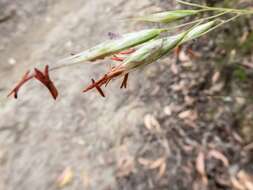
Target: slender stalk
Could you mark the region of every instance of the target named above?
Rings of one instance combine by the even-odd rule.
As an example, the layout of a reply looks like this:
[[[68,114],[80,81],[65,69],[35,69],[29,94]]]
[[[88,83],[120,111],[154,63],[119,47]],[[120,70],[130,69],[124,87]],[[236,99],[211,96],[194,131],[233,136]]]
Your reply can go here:
[[[223,25],[228,23],[236,19],[242,15],[243,14],[238,14],[235,16],[230,18],[230,19],[223,21],[222,19],[221,23],[218,24],[209,30],[205,32],[202,34],[200,35],[202,36],[220,27],[220,26],[224,26]]]
[[[212,19],[222,16],[226,14],[231,13],[231,11],[224,11],[224,12],[208,17],[199,19],[189,22],[179,25],[178,25],[174,27],[171,27],[167,30],[172,30],[186,26],[200,22],[201,22]]]
[[[177,2],[184,5],[196,7],[201,8],[210,8],[208,6],[202,5],[197,4],[184,1],[180,0],[176,0]]]
[[[180,0],[176,0],[178,3],[186,5],[195,7],[203,9],[203,11],[230,11],[236,13],[249,14],[253,14],[253,10],[237,9],[226,8],[218,7],[211,7],[203,5],[195,4],[197,3],[192,3]]]

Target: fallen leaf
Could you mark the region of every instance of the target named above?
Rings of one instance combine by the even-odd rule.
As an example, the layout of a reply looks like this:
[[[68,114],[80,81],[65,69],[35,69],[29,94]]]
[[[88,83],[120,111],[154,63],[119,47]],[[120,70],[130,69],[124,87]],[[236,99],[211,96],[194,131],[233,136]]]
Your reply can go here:
[[[121,158],[118,162],[117,171],[117,177],[123,177],[128,176],[134,171],[135,167],[134,161],[133,157],[129,156],[127,157],[126,157],[122,159]]]
[[[179,60],[182,62],[190,62],[191,60],[189,56],[187,55],[185,51],[180,51],[179,56]]]
[[[58,178],[57,181],[57,183],[58,187],[62,188],[71,183],[73,178],[73,172],[71,168],[69,167],[67,167]]]
[[[220,72],[216,71],[212,77],[212,82],[213,84],[217,83],[218,79],[219,81],[220,76]]]
[[[198,116],[196,111],[192,110],[186,110],[184,111],[180,113],[179,113],[178,117],[181,119],[189,119],[191,121],[195,121],[196,120]]]
[[[139,158],[138,161],[140,164],[147,167],[148,166],[152,163],[152,161],[144,158]]]
[[[177,65],[176,64],[172,64],[170,68],[173,74],[177,75],[179,73],[179,69]]]
[[[224,85],[224,83],[223,82],[219,82],[221,83],[214,84],[209,91],[211,93],[219,92],[223,89]]]
[[[167,165],[165,161],[164,163],[162,163],[159,169],[159,177],[162,178],[160,177],[164,176],[166,169]]]
[[[208,155],[211,157],[213,157],[217,159],[222,161],[225,166],[228,167],[229,166],[229,162],[225,155],[224,155],[220,152],[216,150],[212,150],[210,151],[209,151]]]
[[[205,156],[203,152],[199,152],[199,153],[196,159],[196,169],[201,176],[204,183],[205,184],[207,185],[208,184],[208,180],[206,175],[205,166]]]
[[[156,118],[152,115],[151,114],[147,114],[144,118],[144,123],[146,128],[151,131],[161,132],[161,127],[159,123]]]
[[[172,114],[172,110],[171,106],[168,106],[164,107],[164,112],[167,116],[171,116]]]
[[[155,169],[161,167],[161,165],[165,163],[166,161],[164,157],[163,157],[161,158],[160,158],[154,161],[150,164],[149,169]]]
[[[247,39],[249,35],[249,32],[244,32],[242,36],[241,36],[239,40],[240,44],[243,44]]]
[[[185,105],[192,106],[195,101],[195,99],[189,96],[185,96],[184,99],[185,102],[187,104]]]
[[[244,171],[245,170],[241,170],[238,174],[237,176],[240,182],[244,185],[245,189],[249,190],[253,190],[253,176],[252,176]]]
[[[235,178],[237,177],[231,177],[231,182],[233,186],[236,190],[246,190],[244,186]]]
[[[154,161],[143,158],[139,158],[138,161],[140,164],[148,168],[149,169],[153,170],[154,169],[159,169],[158,176],[160,178],[165,174],[167,165],[166,162],[166,158],[164,157],[162,157]]]

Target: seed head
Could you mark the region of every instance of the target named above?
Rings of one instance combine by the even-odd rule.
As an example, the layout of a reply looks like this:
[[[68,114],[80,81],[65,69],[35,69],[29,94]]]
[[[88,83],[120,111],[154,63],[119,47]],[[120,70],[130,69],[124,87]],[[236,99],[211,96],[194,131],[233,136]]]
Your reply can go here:
[[[92,48],[75,55],[71,56],[60,61],[55,67],[59,66],[61,67],[65,65],[66,66],[76,63],[87,61],[93,61],[98,59],[102,59],[113,54],[132,47],[139,45],[156,37],[166,30],[162,29],[146,29],[148,30],[144,30],[136,32],[126,34],[121,37],[117,39],[111,40],[109,40],[98,45]]]
[[[128,71],[129,71],[138,67],[141,66],[154,62],[169,52],[179,44],[183,39],[186,34],[185,32],[184,32],[177,35],[173,36],[166,37],[148,42],[143,45],[133,53],[123,62],[122,66]]]
[[[157,13],[149,15],[136,18],[135,20],[142,21],[152,22],[169,23],[183,18],[189,16],[194,15],[199,13],[199,11],[197,10],[176,10],[174,11],[169,11]]]
[[[197,26],[193,28],[186,34],[184,38],[181,42],[180,44],[182,44],[186,42],[197,38],[203,35],[213,27],[215,27],[216,21],[216,20],[212,21],[211,21]]]

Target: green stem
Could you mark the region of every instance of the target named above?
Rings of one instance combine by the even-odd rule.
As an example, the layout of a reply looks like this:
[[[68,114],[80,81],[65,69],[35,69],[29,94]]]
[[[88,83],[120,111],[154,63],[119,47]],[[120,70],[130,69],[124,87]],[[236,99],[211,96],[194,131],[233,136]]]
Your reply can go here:
[[[224,11],[224,12],[208,17],[199,19],[189,22],[179,25],[178,25],[174,27],[171,27],[167,30],[172,30],[186,26],[191,25],[189,24],[194,24],[200,22],[212,19],[222,16],[226,14],[231,13],[231,11]]]
[[[179,3],[186,5],[195,7],[200,8],[204,11],[230,11],[235,13],[246,14],[253,14],[253,10],[239,9],[224,8],[220,7],[211,7],[203,5],[201,5],[194,3],[187,2],[180,0],[175,0]]]

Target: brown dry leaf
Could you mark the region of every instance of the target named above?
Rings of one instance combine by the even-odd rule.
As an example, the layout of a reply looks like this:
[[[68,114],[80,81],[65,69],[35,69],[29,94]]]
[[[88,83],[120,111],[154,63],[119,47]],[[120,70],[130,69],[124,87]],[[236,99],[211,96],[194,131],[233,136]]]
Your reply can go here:
[[[195,99],[189,96],[185,96],[184,98],[184,102],[185,100],[186,105],[190,106],[194,104],[195,100]]]
[[[239,64],[243,66],[244,66],[244,67],[252,69],[253,67],[253,66],[252,62],[244,61],[241,63]]]
[[[167,116],[171,116],[172,114],[172,109],[170,105],[165,107],[164,108],[164,112]]]
[[[162,163],[159,169],[159,176],[160,178],[163,177],[166,171],[166,170],[167,165],[165,161],[164,163]]]
[[[239,40],[240,44],[243,44],[247,39],[249,35],[249,32],[244,32],[240,39]]]
[[[152,162],[153,161],[143,158],[139,158],[138,161],[141,165],[148,167]]]
[[[151,131],[161,132],[161,127],[159,123],[156,118],[152,115],[151,114],[147,114],[144,118],[144,123],[146,128]]]
[[[160,158],[154,161],[150,164],[149,169],[154,169],[159,168],[162,164],[166,163],[166,159],[163,157]]]
[[[180,82],[172,85],[171,88],[173,90],[178,92],[179,91],[185,91],[183,90],[187,89],[187,85],[185,80],[181,80]]]
[[[211,93],[219,92],[223,89],[224,85],[224,83],[220,82],[221,83],[214,84],[209,91]]]
[[[249,151],[253,149],[253,143],[249,143],[251,144],[246,145],[243,149],[247,151]]]
[[[235,99],[236,103],[241,104],[239,105],[244,105],[246,103],[246,99],[242,97],[236,97]]]
[[[187,55],[185,51],[180,51],[179,56],[179,60],[184,63],[185,62],[190,62],[191,60],[189,56]]]
[[[245,189],[249,190],[253,190],[253,176],[249,176],[251,175],[247,173],[243,170],[241,170],[237,175],[238,178],[242,185],[243,184],[245,188]]]
[[[71,183],[73,178],[73,172],[71,168],[69,167],[67,167],[58,178],[57,181],[57,183],[58,187],[62,188]]]
[[[129,156],[124,158],[120,160],[119,160],[118,165],[117,169],[118,167],[117,174],[116,173],[117,177],[122,177],[129,176],[133,171],[134,173],[135,166],[133,157]]]
[[[188,110],[184,111],[180,113],[179,113],[178,117],[181,119],[186,119],[190,117],[192,113],[192,110]]]
[[[177,65],[174,63],[173,63],[170,68],[173,74],[176,75],[179,73],[179,69]]]
[[[159,169],[158,176],[160,178],[165,174],[167,165],[166,162],[166,158],[164,157],[162,157],[154,161],[143,158],[139,158],[138,161],[140,164],[148,168],[149,169],[154,170],[152,169],[157,169],[157,168]]]
[[[201,176],[204,183],[204,184],[208,184],[208,180],[206,175],[205,166],[205,156],[203,152],[199,152],[199,153],[196,159],[196,169]]]
[[[213,150],[209,151],[208,155],[211,157],[213,157],[217,159],[222,161],[225,166],[228,167],[229,166],[229,162],[226,156],[220,152],[216,150]]]
[[[196,120],[198,116],[196,111],[192,110],[186,110],[184,111],[180,113],[179,113],[178,117],[181,119],[189,119],[191,121],[195,121]]]
[[[243,143],[243,140],[241,136],[236,132],[232,132],[232,134],[236,141],[240,143]]]
[[[192,61],[185,61],[187,62],[183,62],[182,65],[183,67],[188,68],[193,66],[193,65]]]
[[[220,76],[220,72],[216,71],[212,77],[212,82],[213,84],[217,83],[218,79],[219,81]]]
[[[196,121],[195,123],[195,119],[193,120],[189,119],[185,119],[187,120],[184,120],[184,122],[187,127],[196,128],[197,126]],[[195,118],[195,117],[194,116],[194,118]]]
[[[231,182],[233,186],[236,190],[246,190],[244,186],[234,177],[231,177]]]

